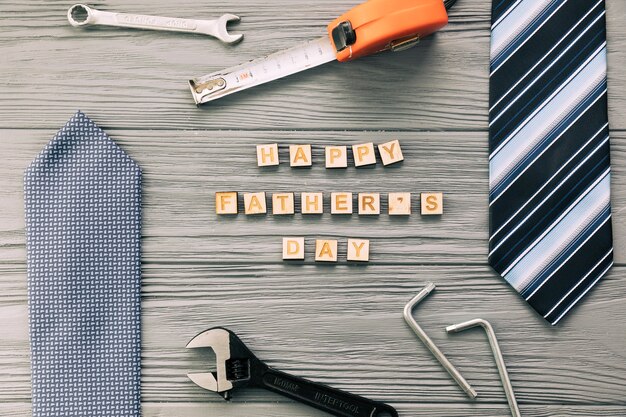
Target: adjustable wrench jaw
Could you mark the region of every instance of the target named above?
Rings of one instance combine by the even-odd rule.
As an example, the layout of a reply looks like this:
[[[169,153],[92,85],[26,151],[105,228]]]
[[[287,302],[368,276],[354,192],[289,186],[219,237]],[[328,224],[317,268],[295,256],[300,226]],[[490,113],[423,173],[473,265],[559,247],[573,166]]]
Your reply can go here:
[[[253,385],[256,378],[266,366],[258,360],[239,338],[230,330],[218,326],[198,334],[187,344],[186,348],[212,348],[215,353],[217,367],[215,372],[197,373],[191,373],[187,375],[195,384],[207,390],[220,394],[225,399],[229,401],[232,389],[249,385]]]

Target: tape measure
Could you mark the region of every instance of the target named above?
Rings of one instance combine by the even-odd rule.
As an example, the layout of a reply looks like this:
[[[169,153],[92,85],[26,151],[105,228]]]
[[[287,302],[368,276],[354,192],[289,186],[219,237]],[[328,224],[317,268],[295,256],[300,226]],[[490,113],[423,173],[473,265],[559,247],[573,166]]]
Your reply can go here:
[[[447,10],[456,0],[370,0],[357,6],[333,21],[327,27],[327,36],[230,68],[190,80],[189,84],[197,106],[225,96],[336,60],[344,62],[387,50],[400,51],[414,46],[423,38],[445,26],[448,21]]]

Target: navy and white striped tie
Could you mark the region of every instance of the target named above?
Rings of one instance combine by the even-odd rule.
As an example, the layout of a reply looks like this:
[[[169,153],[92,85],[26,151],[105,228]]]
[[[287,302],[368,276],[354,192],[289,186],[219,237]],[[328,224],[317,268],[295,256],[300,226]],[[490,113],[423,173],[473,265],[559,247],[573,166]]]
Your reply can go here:
[[[606,43],[605,0],[494,0],[492,14],[490,97],[490,241],[489,262],[528,302],[534,309],[552,324],[556,324],[609,270],[613,261],[610,197],[609,129],[607,112]]]

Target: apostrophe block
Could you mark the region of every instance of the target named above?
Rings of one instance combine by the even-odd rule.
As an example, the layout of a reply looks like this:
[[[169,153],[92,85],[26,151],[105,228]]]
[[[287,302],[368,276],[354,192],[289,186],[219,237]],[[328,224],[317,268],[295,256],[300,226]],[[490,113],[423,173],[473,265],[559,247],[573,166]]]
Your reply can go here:
[[[380,193],[358,193],[358,215],[380,215]]]
[[[395,216],[396,215],[411,215],[411,193],[405,192],[399,192],[397,193],[388,193],[388,209],[389,215]]]
[[[347,168],[347,146],[326,146],[325,150],[326,168]]]
[[[337,240],[316,240],[316,244],[315,261],[320,262],[337,262]]]
[[[421,193],[421,215],[443,215],[443,193]]]
[[[266,166],[272,166],[279,165],[278,144],[273,144],[257,145],[257,162],[259,167]]]
[[[246,215],[263,214],[267,213],[266,203],[266,199],[265,192],[259,192],[257,193],[244,193],[244,207]]]
[[[311,145],[289,145],[290,157],[290,167],[303,167],[312,165],[312,157]]]
[[[389,142],[378,145],[379,151],[382,161],[385,166],[399,162],[404,160],[403,156],[399,141],[395,140]]]
[[[323,214],[323,193],[319,192],[301,192],[301,214]]]
[[[305,260],[304,237],[287,237],[283,239],[283,260]]]
[[[365,262],[369,261],[369,247],[370,245],[369,240],[357,239],[348,239],[347,252],[347,261],[354,261]]]
[[[376,158],[374,144],[372,143],[367,143],[365,144],[360,144],[352,146],[355,165],[357,167],[376,164]]]
[[[352,193],[342,192],[331,193],[331,214],[353,214],[353,208]]]
[[[294,215],[294,193],[273,193],[272,196],[272,213],[275,215]]]
[[[215,192],[215,204],[216,214],[221,215],[234,214],[238,213],[238,192]]]

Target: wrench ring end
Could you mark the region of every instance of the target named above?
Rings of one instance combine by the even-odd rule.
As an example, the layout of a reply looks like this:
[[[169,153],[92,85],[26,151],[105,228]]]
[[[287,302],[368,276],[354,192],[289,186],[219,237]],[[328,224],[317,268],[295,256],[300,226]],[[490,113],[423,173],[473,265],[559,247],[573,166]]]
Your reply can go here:
[[[69,22],[72,26],[76,27],[80,27],[89,24],[92,17],[92,11],[87,5],[83,4],[75,4],[68,9],[67,16]]]

